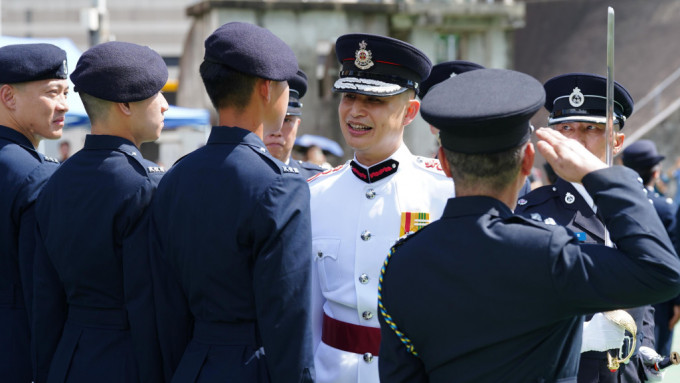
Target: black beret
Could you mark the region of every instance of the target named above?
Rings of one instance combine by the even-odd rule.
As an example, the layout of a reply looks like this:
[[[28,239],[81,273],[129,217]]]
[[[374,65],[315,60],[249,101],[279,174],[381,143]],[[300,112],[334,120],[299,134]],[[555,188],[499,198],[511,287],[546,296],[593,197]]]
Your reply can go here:
[[[606,96],[607,78],[599,75],[586,73],[569,73],[552,78],[543,85],[546,91],[546,102],[545,107],[550,113],[548,124],[552,125],[561,122],[573,121],[578,122],[606,123]],[[623,128],[626,119],[632,114],[634,102],[627,90],[615,81],[614,90],[614,122],[619,124],[619,128]]]
[[[257,77],[275,81],[288,81],[294,77],[298,69],[297,59],[291,48],[283,41],[267,29],[249,23],[239,22],[232,22],[223,25],[214,31],[205,41],[205,53],[204,60],[222,65],[235,71]]]
[[[161,90],[167,81],[168,77],[168,70],[161,56],[156,52],[148,47],[126,42],[113,41],[96,45],[83,53],[78,61],[77,65],[71,76],[75,91],[84,93],[105,100],[115,102],[133,102],[140,101],[150,98]]]
[[[300,116],[302,115],[302,109],[301,111],[303,105],[300,100],[306,93],[307,89],[307,76],[302,70],[298,70],[296,75],[292,80],[288,80],[289,88],[289,100],[287,112],[287,115]]]
[[[447,79],[468,71],[479,69],[484,69],[484,67],[476,63],[462,60],[453,60],[455,61],[444,62],[433,66],[429,76],[426,80],[421,83],[418,95],[421,99],[425,97],[430,88]]]
[[[9,84],[51,79],[68,79],[67,55],[65,51],[55,45],[43,43],[36,44],[22,44],[8,45],[0,48],[0,84]]]
[[[532,129],[529,120],[541,107],[545,101],[545,94],[541,83],[529,75],[515,71],[499,69],[480,69],[471,71],[449,78],[430,90],[422,101],[421,114],[426,121],[440,130],[440,138],[442,146],[451,151],[468,154],[496,153],[513,148],[529,140]]]
[[[336,54],[339,61],[342,66],[339,79],[334,84],[333,91],[355,93],[376,96],[389,96],[401,93],[409,89],[418,90],[419,84],[427,78],[430,72],[432,65],[428,57],[421,51],[408,43],[392,38],[378,35],[364,34],[348,34],[339,37],[336,42]]]
[[[636,169],[647,169],[651,168],[663,160],[665,157],[658,154],[655,143],[649,140],[638,140],[626,148],[623,152],[622,159],[625,166]]]

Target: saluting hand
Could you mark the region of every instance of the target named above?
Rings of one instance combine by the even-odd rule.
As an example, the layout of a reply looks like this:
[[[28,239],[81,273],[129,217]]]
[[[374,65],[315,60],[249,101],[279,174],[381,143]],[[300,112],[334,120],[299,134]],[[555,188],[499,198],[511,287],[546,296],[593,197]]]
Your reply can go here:
[[[552,129],[546,128],[540,128],[535,132],[540,141],[537,142],[537,149],[552,167],[559,177],[570,182],[580,182],[585,175],[591,172],[607,167],[607,165],[589,151],[581,144],[576,140],[567,138],[560,133]]]

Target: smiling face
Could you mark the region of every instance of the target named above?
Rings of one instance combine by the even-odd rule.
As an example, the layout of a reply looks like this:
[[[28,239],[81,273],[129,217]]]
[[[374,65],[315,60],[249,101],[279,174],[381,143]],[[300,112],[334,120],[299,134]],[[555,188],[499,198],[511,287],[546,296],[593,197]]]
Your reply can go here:
[[[417,100],[411,99],[413,91],[408,91],[397,95],[384,97],[371,96],[353,93],[343,93],[339,108],[339,120],[343,136],[348,145],[354,149],[357,158],[363,165],[370,166],[387,158],[397,150],[402,142],[404,127],[410,123],[417,113],[420,104]]]
[[[295,141],[297,133],[301,120],[300,116],[294,116],[286,115],[282,125],[279,130],[265,135],[263,140],[269,151],[274,157],[285,163],[289,160]]]
[[[606,161],[606,130],[604,124],[585,122],[564,122],[552,125],[550,127],[567,137],[576,140],[604,162]],[[614,142],[613,153],[615,156],[621,150],[624,138],[624,134],[615,132],[614,134],[615,138]]]
[[[67,80],[55,79],[35,81],[14,85],[15,93],[15,100],[14,119],[18,129],[31,140],[36,147],[41,139],[56,139],[61,137],[65,122],[65,115],[68,110],[67,97],[69,89]]]

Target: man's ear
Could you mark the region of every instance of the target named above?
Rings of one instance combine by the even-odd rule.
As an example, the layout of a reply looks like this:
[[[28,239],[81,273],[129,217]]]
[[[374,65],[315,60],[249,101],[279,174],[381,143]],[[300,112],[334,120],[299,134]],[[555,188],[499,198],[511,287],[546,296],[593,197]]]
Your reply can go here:
[[[273,91],[272,86],[274,86],[274,82],[270,80],[262,79],[258,79],[256,83],[256,90],[258,93],[258,95],[264,99],[266,103],[270,102]]]
[[[449,164],[446,158],[446,155],[444,149],[440,145],[438,152],[438,158],[441,164],[442,169],[446,175],[447,177],[452,178],[452,175]]]
[[[14,110],[16,107],[16,97],[17,88],[9,84],[3,84],[0,88],[0,101],[7,109]]]
[[[408,104],[404,118],[403,122],[403,126],[406,126],[410,124],[416,117],[419,111],[420,107],[420,101],[415,99],[410,99],[408,100]]]
[[[116,103],[117,107],[124,115],[129,116],[132,114],[130,103],[126,102],[122,103]]]
[[[529,176],[531,173],[535,157],[535,149],[532,143],[530,141],[524,149],[524,156],[522,160],[520,171],[523,176]]]
[[[614,132],[614,141],[613,154],[615,155],[619,153],[622,150],[625,137],[625,134],[616,132]]]

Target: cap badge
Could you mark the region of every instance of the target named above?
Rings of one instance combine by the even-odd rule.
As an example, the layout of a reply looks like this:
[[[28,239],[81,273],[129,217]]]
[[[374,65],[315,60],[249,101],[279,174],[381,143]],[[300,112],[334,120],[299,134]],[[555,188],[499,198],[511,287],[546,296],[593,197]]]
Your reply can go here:
[[[567,204],[571,204],[575,202],[575,196],[572,194],[568,192],[567,192],[565,196],[565,201]]]
[[[365,70],[370,68],[375,64],[372,60],[372,52],[366,49],[367,44],[364,40],[359,43],[359,49],[355,53],[355,66],[360,69]]]
[[[571,106],[576,107],[583,105],[584,101],[584,96],[581,92],[581,90],[577,87],[575,87],[569,97],[569,101],[571,105]]]

